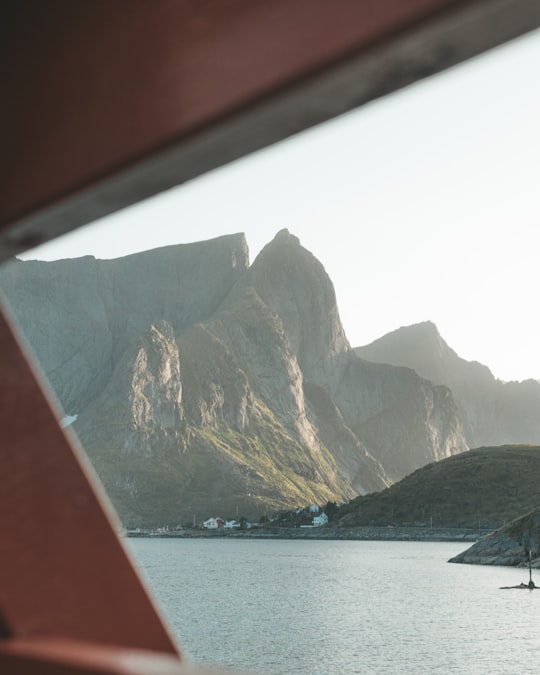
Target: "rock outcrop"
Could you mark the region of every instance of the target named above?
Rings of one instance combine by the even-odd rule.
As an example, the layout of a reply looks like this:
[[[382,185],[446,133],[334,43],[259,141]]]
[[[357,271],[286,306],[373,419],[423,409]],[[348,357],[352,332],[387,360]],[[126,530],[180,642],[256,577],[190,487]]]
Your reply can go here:
[[[495,378],[487,367],[477,362],[470,362],[461,358],[445,342],[431,321],[400,328],[365,346],[355,348],[355,353],[362,358],[378,363],[385,363],[412,368],[421,376],[436,384],[450,387],[456,401],[469,447],[501,445],[511,443],[540,444],[540,383],[532,379],[521,382],[503,382]]]
[[[531,557],[531,567],[540,568],[540,508],[537,508],[509,523],[500,529],[482,538],[465,551],[449,560],[449,562],[459,563],[509,566],[521,566],[528,565],[530,551]]]
[[[182,403],[182,386],[179,351],[173,328],[168,322],[162,320],[151,326],[128,347],[112,374],[104,390],[89,403],[77,417],[77,429],[82,438],[109,445],[120,450],[123,455],[138,455],[151,457],[156,446],[163,450],[181,445],[181,437],[184,426],[184,415]]]
[[[152,251],[108,262],[89,258],[51,263],[18,262],[0,274],[1,283],[67,414],[78,416],[73,425],[126,525],[176,523],[217,513],[253,515],[291,505],[348,500],[356,494],[380,490],[421,465],[466,450],[466,442],[452,394],[447,388],[427,382],[411,369],[370,363],[357,357],[349,345],[339,317],[333,286],[322,265],[285,229],[268,244],[249,268],[245,241],[242,235]]]

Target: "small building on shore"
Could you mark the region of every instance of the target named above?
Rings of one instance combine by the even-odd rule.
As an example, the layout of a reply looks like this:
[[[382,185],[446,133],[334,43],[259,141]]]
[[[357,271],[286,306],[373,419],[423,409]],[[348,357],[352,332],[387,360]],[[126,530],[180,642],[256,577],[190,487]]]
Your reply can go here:
[[[324,512],[319,515],[314,517],[312,521],[313,526],[316,527],[320,527],[328,524],[328,516]]]
[[[225,525],[225,521],[218,517],[211,517],[202,523],[202,528],[207,529],[217,529]]]
[[[226,529],[238,529],[242,526],[241,525],[239,521],[232,519],[234,520],[226,520],[223,526],[225,530]]]

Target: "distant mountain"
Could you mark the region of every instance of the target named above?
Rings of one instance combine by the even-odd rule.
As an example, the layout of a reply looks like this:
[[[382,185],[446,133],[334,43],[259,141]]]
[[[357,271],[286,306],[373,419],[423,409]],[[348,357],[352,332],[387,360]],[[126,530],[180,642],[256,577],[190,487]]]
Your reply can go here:
[[[73,425],[126,525],[174,524],[215,515],[259,515],[269,509],[349,499],[360,493],[378,491],[420,466],[465,450],[466,442],[452,393],[445,385],[434,385],[407,368],[371,363],[357,357],[349,345],[339,318],[333,286],[322,265],[285,229],[264,248],[250,267],[244,235],[233,235],[202,243],[169,247],[105,262],[88,258],[50,263],[18,261],[0,272],[0,282],[66,413],[77,418]]]
[[[540,443],[540,383],[532,379],[521,382],[503,382],[495,378],[487,367],[477,362],[470,362],[461,358],[443,340],[434,324],[430,321],[397,329],[366,346],[355,348],[355,353],[362,358],[378,363],[385,363],[412,368],[421,376],[437,384],[444,384],[451,389],[457,404],[469,447],[475,447],[482,445],[500,445],[510,443]]]
[[[363,525],[430,525],[454,527],[467,527],[495,529],[540,505],[540,446],[512,445],[499,447],[478,448],[420,468],[402,480],[381,492],[359,497],[342,507],[337,513],[339,524],[344,527]]]

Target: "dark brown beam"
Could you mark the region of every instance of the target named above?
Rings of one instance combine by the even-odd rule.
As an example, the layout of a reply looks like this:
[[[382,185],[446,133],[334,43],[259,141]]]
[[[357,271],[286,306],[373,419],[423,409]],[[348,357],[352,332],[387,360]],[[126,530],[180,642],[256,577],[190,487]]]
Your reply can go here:
[[[4,107],[2,162],[0,185],[0,259],[37,244],[170,187],[456,63],[540,25],[540,4],[535,0],[194,0],[4,0],[2,7],[2,74]]]

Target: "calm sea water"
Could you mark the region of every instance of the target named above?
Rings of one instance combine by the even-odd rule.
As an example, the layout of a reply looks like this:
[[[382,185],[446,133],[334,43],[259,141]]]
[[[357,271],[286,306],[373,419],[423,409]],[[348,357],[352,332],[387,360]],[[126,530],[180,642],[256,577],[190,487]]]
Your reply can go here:
[[[446,560],[465,548],[464,544],[404,542],[218,540],[198,539],[133,539],[128,542],[186,656],[198,662],[240,668],[263,674],[347,675],[354,673],[534,674],[540,672],[540,591],[499,590],[500,586],[518,584],[529,579],[527,570],[447,564]]]

